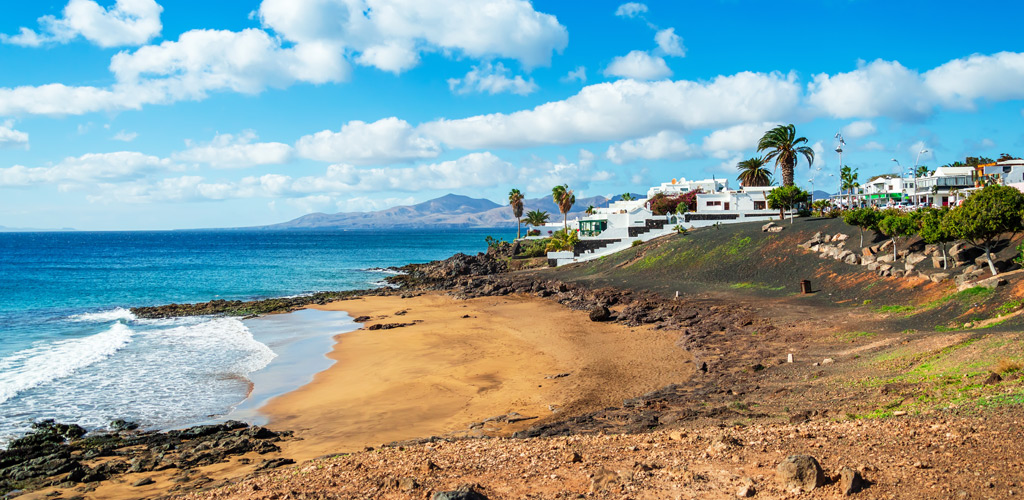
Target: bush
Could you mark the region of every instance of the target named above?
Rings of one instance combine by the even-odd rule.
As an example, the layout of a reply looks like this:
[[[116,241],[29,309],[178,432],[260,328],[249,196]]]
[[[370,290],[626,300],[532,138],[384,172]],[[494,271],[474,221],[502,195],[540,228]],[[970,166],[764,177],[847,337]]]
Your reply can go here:
[[[633,247],[639,246],[639,245],[643,244],[643,241],[641,240],[634,240],[631,245]]]
[[[699,189],[675,196],[668,196],[662,193],[655,194],[647,203],[648,208],[656,215],[665,215],[671,213],[685,213],[688,211],[696,211],[696,197],[701,191]]]
[[[575,231],[558,230],[553,235],[548,242],[545,248],[546,252],[561,251],[571,251],[579,241],[578,233]]]
[[[541,239],[539,240],[525,240],[520,242],[520,252],[514,256],[518,258],[532,258],[541,257],[546,255],[546,248],[551,239]]]
[[[532,229],[527,231],[527,236],[538,236],[541,234],[540,230],[534,229]]]

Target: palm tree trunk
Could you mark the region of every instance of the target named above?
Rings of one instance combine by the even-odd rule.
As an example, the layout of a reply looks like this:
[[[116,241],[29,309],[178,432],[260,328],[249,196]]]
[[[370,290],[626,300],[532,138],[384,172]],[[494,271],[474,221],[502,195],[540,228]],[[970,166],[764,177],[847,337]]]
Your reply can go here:
[[[794,184],[794,165],[790,164],[782,165],[783,186],[790,186]]]
[[[517,217],[517,239],[520,239],[521,237],[521,219],[520,221]]]
[[[563,212],[563,223],[564,229],[567,233],[567,212]]]

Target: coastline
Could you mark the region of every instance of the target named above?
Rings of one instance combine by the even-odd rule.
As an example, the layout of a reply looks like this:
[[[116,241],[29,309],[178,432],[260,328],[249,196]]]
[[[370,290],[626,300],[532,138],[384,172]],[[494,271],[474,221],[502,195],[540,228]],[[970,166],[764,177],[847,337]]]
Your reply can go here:
[[[678,335],[669,332],[590,321],[585,312],[570,310],[555,302],[528,296],[489,297],[459,300],[436,292],[409,298],[369,297],[322,305],[315,309],[349,312],[352,317],[369,316],[362,329],[337,335],[329,358],[336,362],[313,377],[313,382],[274,398],[258,410],[268,418],[270,428],[291,429],[304,440],[287,443],[283,452],[298,461],[332,453],[352,452],[386,443],[435,436],[505,436],[549,419],[621,404],[623,400],[689,377],[694,372],[690,355],[675,345]],[[405,322],[409,326],[369,331],[370,325]]]

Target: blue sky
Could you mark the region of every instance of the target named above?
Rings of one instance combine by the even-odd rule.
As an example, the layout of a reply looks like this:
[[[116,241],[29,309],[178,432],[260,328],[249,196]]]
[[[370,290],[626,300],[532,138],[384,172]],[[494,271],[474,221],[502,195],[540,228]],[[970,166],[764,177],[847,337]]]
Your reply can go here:
[[[554,184],[567,183],[583,196],[639,191],[674,178],[735,177],[735,163],[755,155],[756,138],[775,124],[793,122],[819,153],[813,167],[797,166],[797,182],[805,187],[835,190],[835,133],[842,130],[847,144],[843,160],[862,176],[894,172],[893,157],[909,167],[923,148],[920,163],[934,167],[972,155],[1024,154],[1024,38],[1000,23],[1024,17],[1024,3],[1000,2],[972,8],[953,2],[830,1],[786,2],[635,2],[372,0],[277,0],[217,2],[182,0],[4,2],[0,33],[0,226],[101,230],[224,227],[268,224],[313,212],[369,210],[422,201],[450,192],[502,201],[513,186],[532,197],[545,196]]]

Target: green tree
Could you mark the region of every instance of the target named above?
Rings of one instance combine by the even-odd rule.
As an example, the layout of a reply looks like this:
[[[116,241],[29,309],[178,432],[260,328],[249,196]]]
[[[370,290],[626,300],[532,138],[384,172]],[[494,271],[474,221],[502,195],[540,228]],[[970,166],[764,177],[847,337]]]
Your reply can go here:
[[[941,208],[927,208],[918,211],[918,233],[925,243],[937,245],[941,248],[943,259],[943,269],[948,269],[947,254],[947,244],[956,240],[949,223],[949,207],[943,207]]]
[[[864,233],[865,229],[873,231],[878,231],[878,223],[881,219],[881,212],[871,208],[866,207],[856,209],[848,210],[843,213],[843,219],[846,224],[859,228],[860,232],[860,246],[863,247],[864,243]]]
[[[592,215],[597,212],[596,211],[595,207],[593,205],[589,205],[586,210],[585,213],[589,215]]]
[[[954,236],[984,251],[992,276],[999,274],[991,257],[992,250],[1006,234],[1012,236],[1024,229],[1024,194],[1010,186],[989,185],[975,192],[966,199],[961,206],[951,210],[949,214],[949,225]]]
[[[768,202],[769,208],[780,210],[780,220],[784,218],[784,211],[792,209],[798,204],[806,201],[810,198],[810,194],[794,185],[789,185],[776,188],[768,192],[766,196]]]
[[[575,202],[575,197],[573,191],[569,189],[567,184],[555,186],[552,190],[552,198],[554,202],[558,207],[563,216],[564,229],[567,229],[567,215]]]
[[[922,166],[918,166],[914,172],[914,177],[923,177],[929,175],[929,169],[927,166],[921,165]]]
[[[763,159],[766,163],[774,159],[776,167],[782,169],[782,186],[790,186],[794,185],[794,169],[798,161],[798,157],[802,155],[806,160],[809,167],[813,164],[814,152],[811,147],[804,145],[808,140],[804,137],[797,137],[794,124],[780,125],[766,132],[758,143],[758,152],[767,150],[768,152]]]
[[[521,218],[523,214],[524,208],[523,200],[525,196],[517,189],[513,188],[509,193],[508,200],[514,215],[517,221],[517,239],[521,238]]]
[[[889,237],[893,244],[893,251],[894,263],[897,259],[897,249],[900,241],[910,236],[914,235],[917,231],[917,227],[911,215],[895,210],[884,212],[884,216],[878,223],[879,231]]]
[[[841,191],[847,193],[848,197],[848,206],[853,207],[852,198],[855,189],[859,186],[857,169],[852,169],[848,166],[844,166],[840,169]]]
[[[633,195],[628,192],[621,195],[621,200],[626,201],[632,201],[635,199]]]
[[[770,186],[772,182],[772,174],[765,166],[767,162],[764,157],[755,157],[739,162],[736,166],[740,173],[736,179],[744,186],[752,187],[759,186]]]
[[[525,214],[527,215],[522,221],[529,225],[537,227],[545,225],[548,221],[550,216],[548,212],[539,210],[533,210]]]

